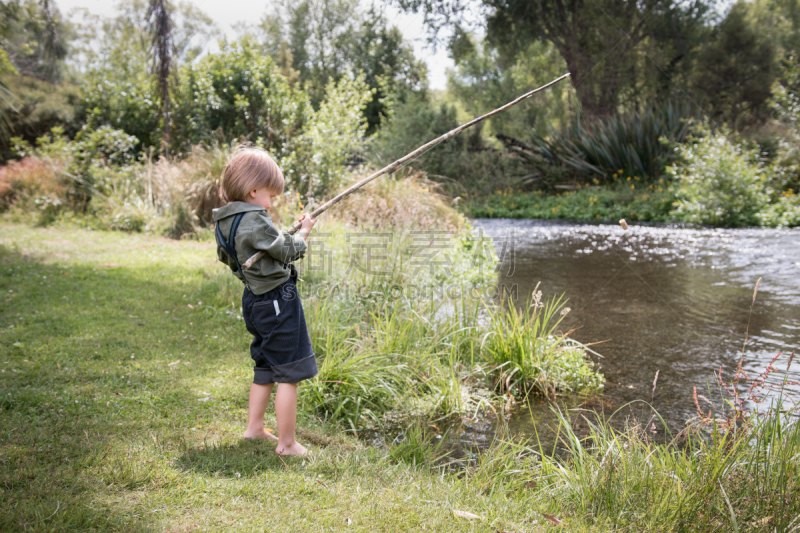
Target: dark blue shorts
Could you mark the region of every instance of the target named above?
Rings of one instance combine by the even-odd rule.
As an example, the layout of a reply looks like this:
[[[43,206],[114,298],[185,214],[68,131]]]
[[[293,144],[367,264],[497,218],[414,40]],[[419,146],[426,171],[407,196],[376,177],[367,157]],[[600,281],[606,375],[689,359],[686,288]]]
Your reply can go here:
[[[245,288],[242,299],[243,316],[247,329],[254,337],[250,348],[251,356],[255,362],[254,375],[254,384],[283,383],[294,383],[314,377],[318,372],[317,366],[306,324],[302,305],[293,277],[280,286],[261,295],[255,295],[249,289]]]

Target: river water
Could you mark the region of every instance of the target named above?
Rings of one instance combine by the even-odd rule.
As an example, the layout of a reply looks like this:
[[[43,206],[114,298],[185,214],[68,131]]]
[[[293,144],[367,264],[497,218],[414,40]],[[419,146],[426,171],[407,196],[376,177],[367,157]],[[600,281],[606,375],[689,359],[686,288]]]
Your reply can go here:
[[[609,416],[616,410],[636,400],[648,402],[660,413],[671,432],[679,431],[696,412],[693,390],[717,403],[723,398],[715,374],[721,367],[724,379],[731,379],[743,353],[743,367],[751,377],[761,372],[780,351],[784,354],[775,361],[770,383],[783,382],[790,353],[800,347],[800,230],[747,229],[703,229],[666,225],[631,225],[627,232],[618,225],[536,220],[477,219],[474,225],[493,239],[502,263],[497,283],[516,288],[521,306],[539,281],[545,296],[565,294],[571,309],[565,328],[578,328],[571,336],[584,343],[607,341],[592,347],[604,358],[593,356],[606,378],[604,394],[588,400],[566,400],[566,407],[582,407]],[[514,436],[530,436],[547,431],[554,421],[550,403],[536,399],[513,410],[507,426]],[[461,429],[461,445],[482,447],[494,436],[498,424],[477,421]],[[614,416],[615,425],[621,425],[628,416],[646,417],[652,412],[637,402]],[[800,359],[789,370],[789,380],[800,380]],[[791,395],[800,400],[800,387],[789,386]],[[762,278],[754,305],[753,294],[757,279]],[[653,394],[653,381],[658,371],[658,381]],[[744,345],[749,320],[749,338]],[[704,411],[710,406],[701,400]]]

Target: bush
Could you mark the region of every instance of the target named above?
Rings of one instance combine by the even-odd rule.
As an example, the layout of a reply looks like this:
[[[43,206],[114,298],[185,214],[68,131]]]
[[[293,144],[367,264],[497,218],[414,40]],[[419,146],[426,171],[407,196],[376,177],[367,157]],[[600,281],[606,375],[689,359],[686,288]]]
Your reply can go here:
[[[206,55],[198,63],[187,65],[182,71],[176,103],[173,140],[176,146],[185,149],[199,143],[214,144],[222,136],[232,141],[249,140],[269,151],[282,168],[289,189],[312,196],[323,197],[336,190],[344,178],[346,162],[359,152],[366,126],[363,110],[373,96],[362,77],[344,77],[338,83],[330,82],[326,87],[324,100],[316,113],[311,106],[308,96],[302,89],[291,87],[277,65],[252,40],[244,39],[238,43],[224,44],[219,53]]]
[[[38,209],[40,218],[50,218],[59,208],[66,192],[61,181],[53,167],[41,160],[33,157],[26,157],[20,161],[14,161],[5,166],[0,168],[0,209],[5,210],[15,206],[29,212],[33,209]]]
[[[766,172],[755,151],[749,151],[730,140],[731,131],[725,127],[713,134],[707,127],[698,127],[695,133],[702,136],[677,149],[681,162],[666,170],[675,181],[678,194],[676,214],[682,220],[694,223],[734,227],[760,224],[759,214],[769,203]]]
[[[307,191],[309,197],[322,197],[337,192],[342,182],[349,173],[345,166],[348,160],[359,154],[367,125],[363,112],[372,95],[362,75],[352,79],[345,77],[337,83],[331,81],[326,85],[325,98],[306,129],[302,138],[311,149],[311,154],[296,153],[293,158],[282,160],[290,175],[295,175],[296,186],[301,190]],[[307,184],[297,183],[297,174],[300,169],[307,174]]]
[[[162,135],[163,127],[159,112],[158,103],[154,97],[156,93],[155,82],[148,69],[148,60],[139,53],[128,53],[115,56],[122,63],[112,66],[104,66],[90,70],[86,76],[86,82],[81,88],[81,97],[80,101],[81,113],[85,117],[87,127],[93,131],[104,126],[124,131],[136,138],[139,147],[158,146]]]
[[[482,128],[480,124],[440,144],[421,155],[407,165],[424,172],[432,179],[440,183],[446,193],[453,196],[470,196],[481,195],[507,183],[519,181],[516,177],[527,174],[517,158],[510,157],[502,151],[486,145],[482,136]],[[414,150],[420,146],[460,126],[455,107],[442,104],[437,106],[427,94],[407,94],[402,101],[395,95],[389,99],[387,122],[372,139],[367,151],[368,159],[376,166],[382,167]]]
[[[177,92],[173,142],[177,146],[186,148],[201,142],[210,142],[218,130],[229,139],[247,138],[253,142],[260,138],[265,148],[280,159],[288,154],[290,140],[300,135],[313,112],[306,94],[292,89],[278,67],[270,57],[262,52],[252,40],[245,39],[240,42],[223,43],[218,53],[206,55],[194,64],[188,64],[181,70],[179,87]]]
[[[611,182],[621,175],[655,179],[660,177],[671,154],[668,142],[681,143],[685,141],[694,119],[690,106],[672,103],[657,107],[652,107],[644,111],[618,115],[584,124],[579,116],[574,123],[563,132],[551,131],[547,140],[533,131],[531,144],[505,141],[508,148],[535,164],[535,156],[543,157],[553,165],[570,167],[586,179],[595,178]],[[535,173],[541,173],[541,169],[535,169]]]
[[[790,189],[780,194],[776,202],[772,203],[763,210],[758,216],[760,223],[765,226],[774,227],[795,227],[800,226],[800,199],[794,191]]]
[[[136,138],[106,125],[96,130],[85,128],[79,132],[74,141],[69,141],[60,127],[53,128],[50,134],[37,139],[36,149],[24,148],[27,143],[20,144],[22,153],[34,154],[57,169],[66,190],[65,199],[75,210],[85,212],[92,198],[97,194],[104,194],[116,188],[116,182],[120,175],[129,171],[129,166],[134,162],[134,148],[138,142]]]
[[[54,85],[47,82],[26,76],[19,75],[11,77],[4,77],[3,80],[16,98],[12,100],[0,97],[0,116],[8,116],[10,129],[13,134],[33,143],[36,138],[47,134],[53,127],[60,126],[70,135],[74,135],[80,128],[79,112],[78,108],[79,96],[78,90],[74,86],[62,84]],[[14,156],[7,138],[0,131],[0,162],[10,159]]]
[[[393,230],[424,230],[434,228],[441,230],[457,231],[465,228],[466,220],[449,205],[449,199],[438,193],[440,186],[427,178],[424,173],[405,170],[392,175],[379,178],[355,193],[347,197],[331,209],[332,214],[340,220],[352,226],[380,231]],[[356,175],[352,178],[354,182],[367,176]]]

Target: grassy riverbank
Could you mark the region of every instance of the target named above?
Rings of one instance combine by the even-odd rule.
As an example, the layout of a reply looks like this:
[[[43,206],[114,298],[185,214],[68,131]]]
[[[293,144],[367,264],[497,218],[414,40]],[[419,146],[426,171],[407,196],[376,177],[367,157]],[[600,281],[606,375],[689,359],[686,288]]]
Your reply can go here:
[[[670,530],[735,531],[786,531],[790,518],[799,512],[797,474],[800,445],[796,426],[766,426],[757,440],[744,433],[724,440],[694,442],[688,450],[651,444],[641,429],[619,435],[601,427],[585,449],[577,443],[588,434],[565,421],[562,434],[567,454],[558,459],[539,458],[538,449],[498,442],[471,469],[446,473],[431,468],[423,432],[410,434],[405,446],[374,450],[358,442],[324,401],[303,408],[300,437],[314,452],[307,460],[275,457],[268,445],[240,441],[251,369],[243,327],[226,298],[235,291],[213,262],[213,242],[175,241],[146,235],[70,229],[40,229],[5,224],[0,242],[0,350],[0,408],[0,495],[3,505],[0,530],[57,531],[254,530],[277,527],[300,531],[333,530],[378,531],[539,531],[558,528],[552,520],[565,522],[569,531],[665,531]],[[359,383],[371,391],[382,378],[388,390],[410,391],[377,370],[361,365],[351,388],[324,390],[330,401],[359,397]],[[410,343],[396,352],[426,349],[444,358],[452,330],[434,339],[417,324],[415,333],[385,331],[384,337]],[[417,403],[430,413],[454,409],[428,405],[443,394],[433,383],[418,390]],[[371,407],[373,415],[396,408],[389,393]],[[417,378],[437,376],[434,370],[410,369]],[[473,520],[454,516],[453,510],[471,512],[482,518]],[[382,335],[359,326],[366,340]],[[307,399],[315,386],[310,382],[302,387]]]
[[[529,218],[616,221],[623,218],[629,221],[666,222],[680,222],[672,213],[676,199],[676,194],[662,183],[646,184],[635,181],[627,185],[616,187],[592,187],[552,194],[547,194],[540,190],[533,192],[517,192],[511,189],[498,191],[484,199],[469,202],[464,206],[470,215],[479,218]]]
[[[251,370],[247,338],[233,300],[241,289],[214,259],[213,241],[175,241],[141,234],[4,225],[0,260],[2,381],[2,494],[4,509],[0,529],[146,530],[249,529],[290,525],[296,529],[343,528],[350,519],[357,530],[462,529],[467,524],[454,519],[450,508],[464,508],[491,517],[500,528],[517,528],[529,511],[523,503],[509,515],[505,498],[485,496],[480,489],[394,460],[415,454],[367,449],[347,433],[350,426],[412,405],[420,413],[450,413],[467,407],[471,395],[460,387],[457,364],[445,366],[449,352],[456,358],[475,347],[446,324],[436,335],[427,320],[397,321],[401,308],[380,318],[368,293],[350,313],[320,309],[321,300],[309,297],[307,305],[317,352],[323,357],[320,378],[303,386],[302,438],[316,454],[310,459],[284,462],[263,445],[240,442]],[[318,312],[328,317],[327,323],[315,319]]]

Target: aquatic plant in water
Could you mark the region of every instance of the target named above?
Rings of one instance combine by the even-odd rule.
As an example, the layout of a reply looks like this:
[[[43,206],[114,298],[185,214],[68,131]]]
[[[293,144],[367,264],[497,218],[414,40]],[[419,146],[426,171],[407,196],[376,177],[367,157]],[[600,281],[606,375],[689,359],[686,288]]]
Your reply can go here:
[[[523,396],[534,391],[553,396],[556,392],[579,392],[602,390],[605,377],[594,370],[592,364],[587,358],[584,346],[568,337],[568,332],[559,332],[558,327],[569,311],[563,296],[555,297],[543,302],[538,283],[531,298],[520,311],[513,304],[506,308],[503,304],[489,311],[490,323],[484,341],[483,350],[488,361],[493,364],[498,386],[503,390],[509,391],[516,388]]]

